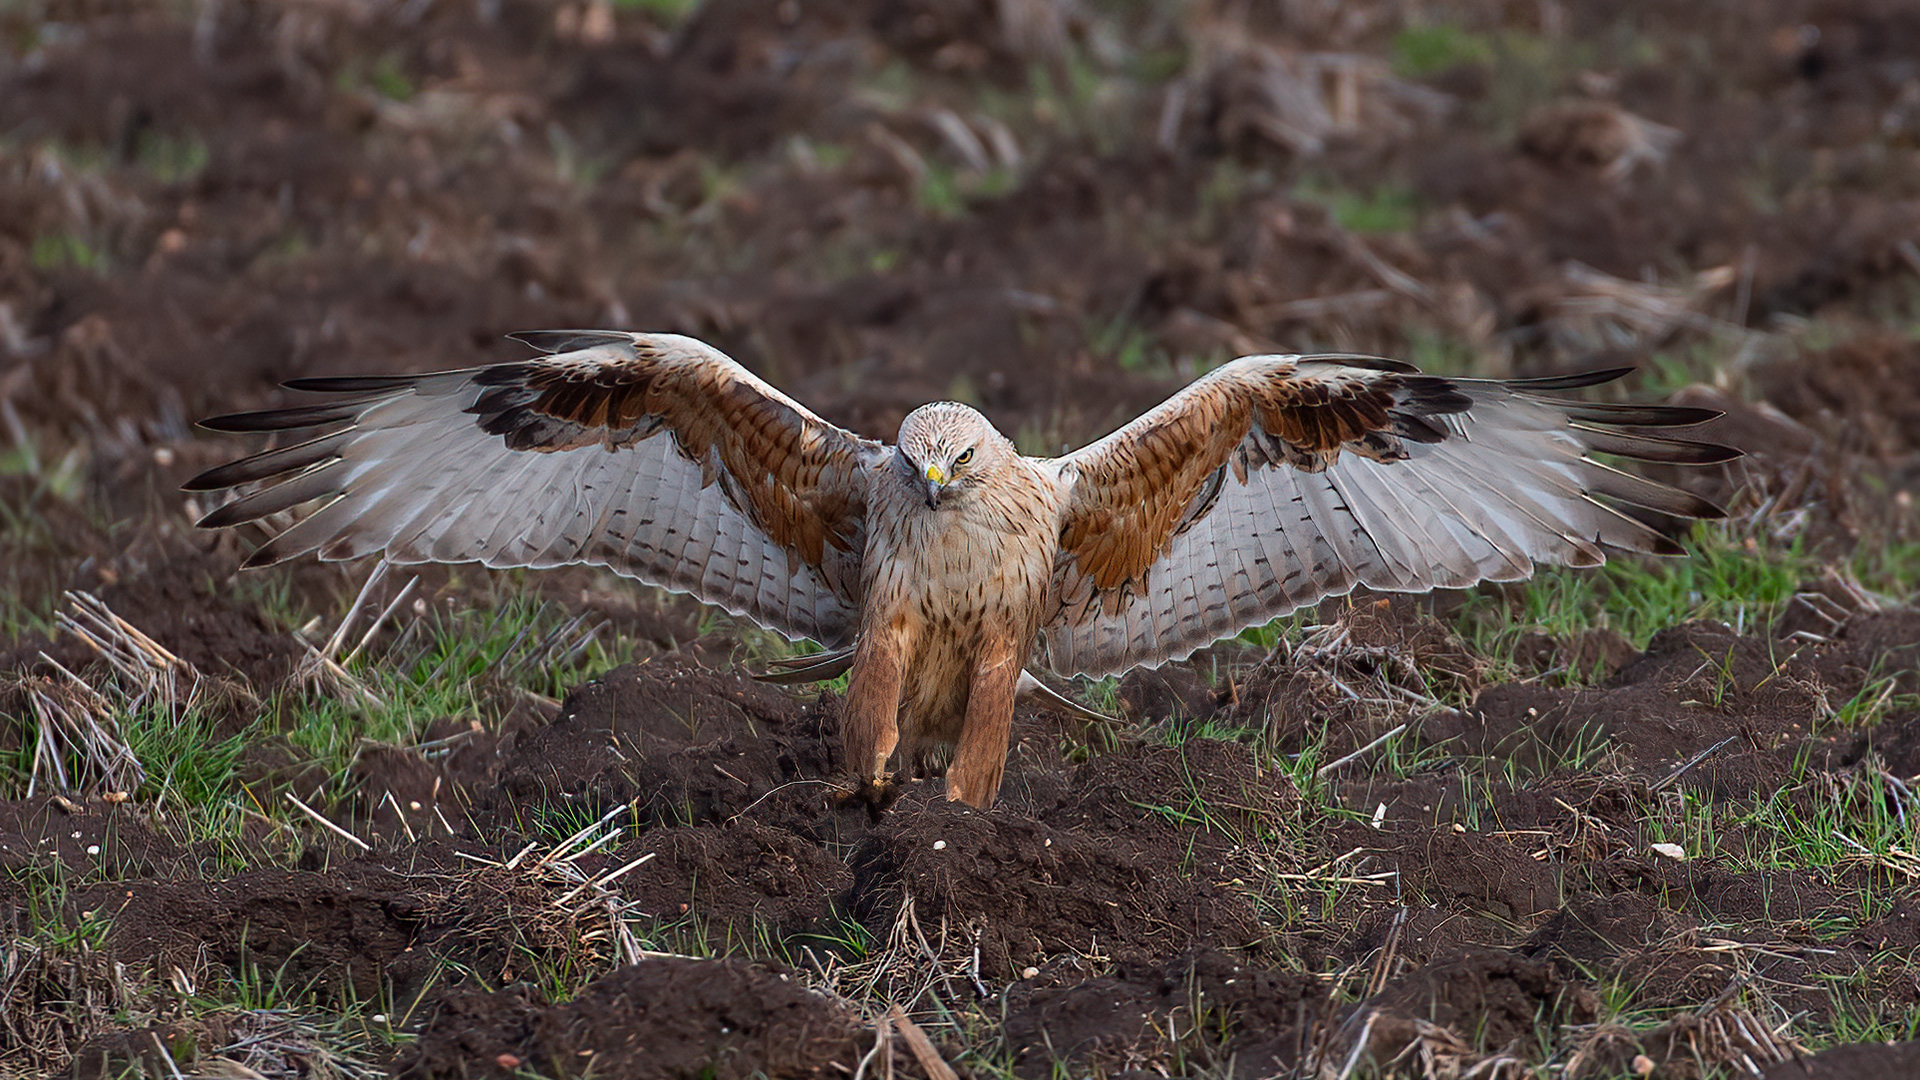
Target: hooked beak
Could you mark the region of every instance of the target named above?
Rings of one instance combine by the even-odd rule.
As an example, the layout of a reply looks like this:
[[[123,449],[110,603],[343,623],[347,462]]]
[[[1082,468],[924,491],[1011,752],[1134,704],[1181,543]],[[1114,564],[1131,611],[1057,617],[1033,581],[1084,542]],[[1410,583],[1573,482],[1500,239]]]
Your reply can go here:
[[[948,478],[941,468],[934,464],[928,464],[924,473],[927,504],[930,509],[937,509]]]

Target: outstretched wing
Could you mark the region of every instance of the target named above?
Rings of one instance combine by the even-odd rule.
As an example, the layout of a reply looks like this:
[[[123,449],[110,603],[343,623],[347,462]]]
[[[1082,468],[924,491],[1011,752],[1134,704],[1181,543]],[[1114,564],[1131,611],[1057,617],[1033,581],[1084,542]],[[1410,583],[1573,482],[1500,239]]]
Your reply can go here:
[[[1549,379],[1500,382],[1426,376],[1404,363],[1360,357],[1256,356],[1226,364],[1109,437],[1055,462],[1069,496],[1054,584],[1060,605],[1042,631],[1045,658],[1057,672],[1096,674],[1176,659],[1221,637],[1362,584],[1381,590],[1412,591],[1526,577],[1537,563],[1597,565],[1610,549],[1677,555],[1679,548],[1644,519],[1646,512],[1693,517],[1722,516],[1720,508],[1685,492],[1616,470],[1588,456],[1592,451],[1649,461],[1706,464],[1739,456],[1728,448],[1634,431],[1698,424],[1717,415],[1708,410],[1579,402],[1547,394],[1611,381],[1629,368]]]
[[[557,331],[517,335],[546,355],[524,362],[418,376],[304,379],[287,386],[342,396],[333,403],[213,418],[203,425],[218,431],[324,430],[313,438],[210,470],[187,483],[188,491],[262,485],[206,515],[201,527],[232,526],[318,500],[318,508],[255,551],[247,566],[267,565],[314,550],[325,560],[351,559],[378,552],[397,562],[478,562],[497,567],[593,563],[713,603],[785,634],[837,645],[850,642],[857,620],[866,505],[865,467],[881,446],[829,424],[701,341],[676,335]]]

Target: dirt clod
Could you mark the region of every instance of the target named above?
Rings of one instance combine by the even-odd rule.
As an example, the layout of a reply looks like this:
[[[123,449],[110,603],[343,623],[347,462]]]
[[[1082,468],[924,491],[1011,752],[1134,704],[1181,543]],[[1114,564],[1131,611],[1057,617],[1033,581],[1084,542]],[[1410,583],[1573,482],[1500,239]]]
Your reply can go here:
[[[611,1076],[730,1080],[759,1075],[784,1079],[848,1074],[864,1052],[858,1020],[839,1003],[810,990],[793,975],[737,960],[650,959],[606,974],[574,1001],[547,1005],[526,989],[456,991],[437,1002],[416,1043],[397,1065],[401,1077],[419,1078],[509,1075],[521,1062],[555,1076]]]

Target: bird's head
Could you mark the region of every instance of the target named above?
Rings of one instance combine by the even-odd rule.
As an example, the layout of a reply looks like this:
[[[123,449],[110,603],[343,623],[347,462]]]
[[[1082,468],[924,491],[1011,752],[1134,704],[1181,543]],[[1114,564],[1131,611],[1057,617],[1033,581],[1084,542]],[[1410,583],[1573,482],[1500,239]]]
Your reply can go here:
[[[921,493],[930,509],[938,509],[946,501],[962,498],[971,486],[1000,467],[1015,451],[1010,443],[980,412],[966,405],[941,401],[923,406],[910,413],[901,424],[896,451],[896,466],[903,480]]]

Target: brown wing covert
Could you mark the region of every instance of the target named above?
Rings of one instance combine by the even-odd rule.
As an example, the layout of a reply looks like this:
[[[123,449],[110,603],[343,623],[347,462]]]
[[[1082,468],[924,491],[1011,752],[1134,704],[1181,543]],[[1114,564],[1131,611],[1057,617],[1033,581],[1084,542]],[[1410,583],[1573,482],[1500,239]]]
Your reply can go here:
[[[1738,456],[1730,449],[1637,430],[1685,427],[1712,418],[1707,410],[1580,402],[1555,395],[1619,378],[1624,368],[1553,379],[1499,382],[1427,376],[1402,363],[1365,357],[1245,357],[1217,370],[1107,438],[1057,461],[1070,494],[1055,582],[1059,605],[1043,634],[1049,662],[1062,673],[1101,674],[1179,657],[1230,633],[1356,586],[1411,591],[1525,577],[1537,563],[1597,565],[1609,549],[1674,555],[1680,549],[1658,528],[1656,515],[1719,517],[1711,502],[1597,462],[1590,452],[1681,464],[1709,464]]]
[[[850,642],[856,619],[866,509],[864,472],[881,447],[823,421],[712,348],[680,336],[592,332],[545,332],[521,337],[546,355],[524,362],[416,376],[296,380],[290,388],[340,396],[323,404],[216,418],[204,425],[222,431],[322,431],[314,437],[208,471],[187,484],[194,491],[259,485],[209,514],[200,524],[215,527],[254,521],[312,502],[315,509],[261,546],[248,565],[264,565],[315,550],[328,560],[380,553],[397,562],[478,561],[495,567],[593,563],[700,598],[788,633],[835,645]]]

